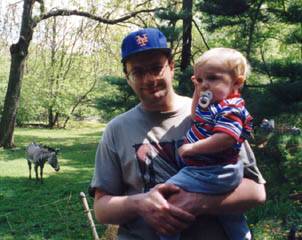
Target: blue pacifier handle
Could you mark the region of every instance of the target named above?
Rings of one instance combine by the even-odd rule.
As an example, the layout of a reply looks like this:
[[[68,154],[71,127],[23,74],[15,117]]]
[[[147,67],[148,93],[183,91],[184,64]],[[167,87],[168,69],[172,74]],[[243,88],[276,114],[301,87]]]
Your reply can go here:
[[[209,105],[213,97],[213,95],[211,91],[207,90],[208,91],[202,92],[200,99],[199,97],[199,105],[203,108],[207,108]]]

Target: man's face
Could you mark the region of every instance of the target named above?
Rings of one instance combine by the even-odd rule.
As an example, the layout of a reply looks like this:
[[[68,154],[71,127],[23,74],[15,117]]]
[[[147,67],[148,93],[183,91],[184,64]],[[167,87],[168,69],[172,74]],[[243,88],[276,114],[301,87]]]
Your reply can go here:
[[[169,94],[175,93],[173,91],[172,82],[174,74],[174,67],[173,63],[169,63],[168,58],[162,52],[156,51],[141,53],[131,57],[130,59],[126,61],[126,74],[128,83],[132,88],[139,98],[145,108],[156,109],[157,105],[163,104],[167,101]]]

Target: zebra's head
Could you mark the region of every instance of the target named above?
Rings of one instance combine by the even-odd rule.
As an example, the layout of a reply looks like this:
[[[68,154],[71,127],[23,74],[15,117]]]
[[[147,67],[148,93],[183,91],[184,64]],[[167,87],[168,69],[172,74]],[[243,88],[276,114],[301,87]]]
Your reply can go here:
[[[48,163],[53,167],[55,171],[59,171],[60,169],[59,163],[57,157],[58,150],[53,151],[51,152],[49,157],[48,158]]]

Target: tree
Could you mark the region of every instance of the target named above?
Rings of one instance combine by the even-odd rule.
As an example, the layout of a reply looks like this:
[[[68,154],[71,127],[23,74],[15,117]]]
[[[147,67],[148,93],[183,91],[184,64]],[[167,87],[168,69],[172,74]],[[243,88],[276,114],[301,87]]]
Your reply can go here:
[[[250,60],[256,48],[255,44],[257,43],[256,39],[258,31],[259,24],[267,22],[267,18],[265,15],[266,11],[263,10],[263,6],[266,0],[251,1],[245,0],[237,0],[233,1],[229,0],[212,0],[208,1],[202,1],[197,5],[197,9],[203,13],[203,19],[204,23],[206,23],[208,31],[212,33],[219,30],[224,31],[227,33],[234,32],[233,36],[228,38],[236,37],[236,41],[232,41],[233,47],[237,48],[244,52],[247,58]]]
[[[194,55],[191,53],[195,50],[196,52],[196,47],[192,46],[192,42],[197,39],[193,39],[194,31],[199,35],[194,38],[201,38],[202,45],[198,46],[197,52],[200,52],[203,47],[209,50],[209,47],[202,30],[198,24],[194,19],[194,15],[199,14],[196,10],[196,4],[191,0],[183,0],[182,2],[178,1],[169,1],[167,5],[166,9],[157,14],[157,15],[162,22],[161,27],[162,30],[165,34],[176,57],[180,55],[179,60],[176,58],[177,66],[179,66],[179,71],[177,71],[176,78],[178,81],[177,91],[182,94],[191,94],[192,86],[191,81],[187,80],[192,76],[192,67]],[[181,22],[182,24],[177,23]]]
[[[138,102],[137,96],[136,96],[131,88],[127,83],[126,79],[124,78],[112,76],[104,76],[101,83],[102,85],[102,94],[98,94],[96,101],[96,107],[105,113],[102,114],[107,121],[117,114],[119,114],[128,110],[137,104]]]
[[[192,21],[193,15],[192,11],[193,7],[193,0],[183,0],[181,4],[177,1],[169,1],[165,10],[162,11],[157,14],[158,18],[162,21],[161,29],[166,35],[175,56],[180,53],[180,59],[178,63],[179,65],[180,73],[178,77],[178,91],[183,94],[188,92],[186,88],[187,84],[187,80],[188,74],[185,73],[189,71],[189,75],[191,74],[191,70],[190,65],[191,65],[192,33]],[[182,25],[177,24],[178,22],[182,22]]]
[[[190,67],[191,63],[191,59],[192,31],[192,18],[193,20],[192,14],[193,16],[192,10],[193,4],[192,0],[183,0],[182,6],[183,8],[182,12],[183,20],[182,18],[183,24],[182,45],[182,50],[180,66],[180,71],[184,73],[188,72],[189,70],[189,75],[191,75],[190,69],[187,69]],[[186,89],[187,84],[188,80],[188,74],[183,74],[183,75],[180,79],[178,90],[181,92],[179,93],[183,93],[187,92]]]
[[[278,38],[282,39],[282,43],[289,53],[281,59],[272,59],[266,63],[266,65],[261,64],[259,67],[262,69],[266,68],[269,74],[274,80],[269,87],[270,92],[281,100],[285,106],[286,111],[296,111],[301,112],[302,94],[301,96],[302,80],[301,76],[302,74],[302,33],[301,29],[302,25],[302,2],[298,0],[291,1],[269,10],[279,19],[279,24],[287,26],[288,31],[280,30]]]
[[[216,44],[236,48],[244,52],[253,67],[253,71],[244,90],[250,96],[254,96],[249,108],[258,117],[266,117],[279,115],[283,113],[301,112],[301,97],[300,90],[302,86],[301,76],[302,72],[302,66],[301,62],[302,54],[302,44],[301,25],[302,7],[301,0],[287,1],[259,0],[254,1],[242,0],[231,1],[213,0],[201,1],[197,8],[204,13],[203,18],[209,32],[218,39]],[[249,90],[253,88],[253,92]]]
[[[15,124],[18,104],[20,95],[22,75],[23,75],[24,61],[28,53],[29,44],[32,38],[33,33],[33,29],[32,12],[34,1],[28,0],[24,0],[23,12],[22,17],[22,22],[19,40],[16,44],[11,45],[10,49],[11,57],[11,62],[8,86],[4,104],[2,116],[0,124],[0,146],[6,147],[8,148],[13,146],[13,135]]]
[[[159,9],[143,9],[132,12],[122,17],[113,20],[106,17],[100,17],[87,12],[76,10],[55,9],[45,13],[44,0],[23,0],[23,10],[21,24],[21,28],[18,42],[16,44],[12,44],[10,48],[11,57],[11,61],[8,86],[5,98],[2,116],[0,123],[0,146],[6,148],[10,148],[14,146],[14,142],[13,135],[16,121],[16,117],[19,101],[25,60],[28,54],[29,46],[31,42],[34,30],[38,23],[46,19],[57,16],[68,16],[75,15],[89,18],[104,24],[115,24],[123,22],[136,16],[141,13],[153,12]],[[36,17],[33,17],[33,8],[36,2],[40,4],[40,15]]]

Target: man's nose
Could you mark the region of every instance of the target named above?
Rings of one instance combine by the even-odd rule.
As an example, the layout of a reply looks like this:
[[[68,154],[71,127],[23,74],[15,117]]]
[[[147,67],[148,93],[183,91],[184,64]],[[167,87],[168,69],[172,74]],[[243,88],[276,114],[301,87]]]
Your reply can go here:
[[[156,76],[153,75],[155,74],[153,74],[148,71],[147,70],[144,74],[143,78],[143,82],[147,83],[154,82],[156,80]]]

